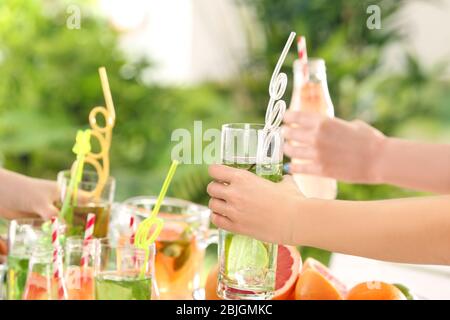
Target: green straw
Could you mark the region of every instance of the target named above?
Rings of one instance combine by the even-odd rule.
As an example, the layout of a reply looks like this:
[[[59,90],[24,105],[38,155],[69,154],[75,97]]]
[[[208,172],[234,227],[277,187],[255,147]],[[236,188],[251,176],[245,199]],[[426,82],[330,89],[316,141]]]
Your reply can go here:
[[[178,165],[178,160],[173,160],[172,164],[166,177],[158,197],[154,207],[149,217],[142,221],[139,225],[135,236],[134,245],[138,248],[145,250],[145,259],[144,264],[140,271],[140,278],[144,277],[146,271],[148,266],[149,252],[149,248],[151,244],[153,244],[157,237],[160,233],[164,224],[162,219],[156,217],[158,213],[165,196]],[[155,227],[153,232],[150,236],[150,228]]]
[[[72,150],[77,156],[75,163],[75,168],[71,172],[69,183],[69,186],[66,192],[62,207],[60,213],[60,217],[64,219],[67,223],[71,224],[73,216],[73,207],[77,205],[77,194],[78,186],[82,178],[83,171],[86,154],[91,151],[90,137],[91,139],[91,131],[92,130],[88,129],[84,131],[78,130],[75,144]],[[73,203],[70,202],[73,198]]]

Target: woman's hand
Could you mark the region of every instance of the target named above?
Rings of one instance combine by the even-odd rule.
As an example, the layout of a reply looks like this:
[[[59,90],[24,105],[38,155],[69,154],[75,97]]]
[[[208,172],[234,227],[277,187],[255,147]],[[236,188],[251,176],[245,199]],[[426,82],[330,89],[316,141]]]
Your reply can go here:
[[[29,179],[28,183],[24,186],[23,199],[23,207],[19,210],[24,212],[35,213],[42,217],[42,218],[47,219],[58,214],[59,210],[55,207],[55,203],[59,200],[59,195],[57,183],[54,181],[32,178],[27,178]]]
[[[284,148],[285,154],[294,159],[309,160],[302,162],[291,162],[289,172],[325,176],[349,182],[368,183],[380,183],[380,174],[378,169],[379,155],[386,139],[381,132],[363,122],[358,120],[350,122],[335,118],[330,118],[316,114],[296,111],[287,111],[283,120],[285,124],[283,128],[286,141]]]
[[[207,192],[211,196],[209,207],[213,213],[211,218],[213,223],[220,228],[230,231],[250,236],[259,240],[273,243],[294,244],[294,229],[293,218],[296,214],[297,202],[303,198],[291,176],[285,176],[281,182],[275,183],[260,177],[248,171],[221,165],[210,165],[209,174],[215,180],[207,186]]]
[[[53,204],[59,200],[59,193],[56,181],[43,180],[29,177],[2,169],[0,169],[0,181],[2,181],[2,185],[0,185],[0,214],[6,218],[10,219],[26,217],[35,214],[37,214],[45,219],[49,218],[58,214],[58,209]]]

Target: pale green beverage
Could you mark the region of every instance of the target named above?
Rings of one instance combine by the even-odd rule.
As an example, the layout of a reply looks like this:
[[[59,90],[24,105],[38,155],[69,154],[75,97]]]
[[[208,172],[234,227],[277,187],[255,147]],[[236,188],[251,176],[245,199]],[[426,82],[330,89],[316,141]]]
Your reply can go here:
[[[109,274],[103,274],[95,277],[95,292],[96,300],[151,300],[152,278],[148,276],[141,277],[137,274],[133,276],[128,276],[111,273]]]
[[[219,230],[219,260],[218,295],[225,299],[270,299],[273,295],[275,288],[275,281],[277,257],[277,244],[263,242],[246,236],[233,233],[223,230]],[[262,126],[250,124],[232,124],[223,126],[222,133],[222,161],[225,165],[249,171],[273,182],[279,182],[282,178],[282,159],[280,141],[270,144],[269,150],[264,151],[264,155],[273,154],[269,157],[262,157],[256,153],[261,151],[265,135],[261,133]],[[281,135],[278,133],[272,136],[281,139]],[[236,141],[229,143],[232,138]]]

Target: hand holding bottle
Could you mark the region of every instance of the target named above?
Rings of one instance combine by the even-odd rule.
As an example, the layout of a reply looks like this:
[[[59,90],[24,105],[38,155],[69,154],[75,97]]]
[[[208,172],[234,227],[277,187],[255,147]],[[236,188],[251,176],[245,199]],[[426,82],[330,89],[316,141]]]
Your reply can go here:
[[[302,162],[291,162],[290,167],[291,172],[331,177],[342,181],[362,183],[384,183],[412,189],[446,194],[450,193],[450,144],[425,143],[388,137],[384,136],[380,131],[359,120],[350,122],[339,119],[327,118],[316,114],[288,111],[284,119],[285,124],[284,133],[286,141],[284,151],[289,157],[309,160]]]
[[[284,136],[286,140],[284,151],[287,156],[297,159],[310,160],[290,163],[290,173],[299,173],[329,177],[349,182],[368,183],[376,183],[381,182],[376,168],[381,146],[385,138],[382,133],[363,122],[358,120],[350,122],[335,118],[331,118],[315,113],[288,111],[285,116]]]
[[[334,110],[327,84],[325,63],[323,59],[310,59],[307,64],[307,76],[298,59],[294,64],[294,88],[290,106],[291,110],[307,112],[326,117],[334,118]],[[302,193],[307,197],[313,198],[330,199],[334,199],[337,194],[337,184],[335,179],[304,174],[294,173],[293,177]],[[297,158],[293,158],[292,162],[296,164],[306,165],[312,161]],[[290,141],[294,146],[298,146],[295,141]],[[291,126],[296,127],[295,122]]]

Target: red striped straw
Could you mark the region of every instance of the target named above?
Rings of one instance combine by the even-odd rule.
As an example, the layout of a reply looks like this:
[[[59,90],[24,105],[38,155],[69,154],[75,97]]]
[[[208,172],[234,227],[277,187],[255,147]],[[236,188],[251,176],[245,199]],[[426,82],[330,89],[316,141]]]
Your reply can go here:
[[[60,252],[59,235],[59,225],[58,220],[55,216],[51,218],[52,231],[52,235],[53,257],[52,261],[53,263],[53,279],[57,282],[58,288],[58,292],[57,292],[59,300],[67,300],[67,293],[63,279],[62,270],[62,264]]]
[[[130,237],[129,242],[130,240],[130,245],[134,245],[135,236],[136,232],[136,220],[134,216],[132,214],[130,217],[129,227],[130,231]],[[135,255],[133,255],[133,264],[136,265],[137,261],[137,256]]]
[[[130,244],[133,245],[134,243],[135,236],[136,230],[136,225],[135,218],[132,214],[130,217],[129,227],[130,231]]]
[[[83,268],[87,266],[88,262],[89,253],[88,249],[88,245],[89,241],[93,239],[94,228],[95,224],[95,218],[96,218],[95,214],[91,213],[90,212],[87,216],[83,244],[83,248],[82,255],[80,263]]]
[[[304,36],[300,36],[299,35],[297,44],[298,56],[302,66],[303,74],[303,75],[306,80],[308,76],[308,72],[307,61],[308,61],[306,44],[306,40]]]

